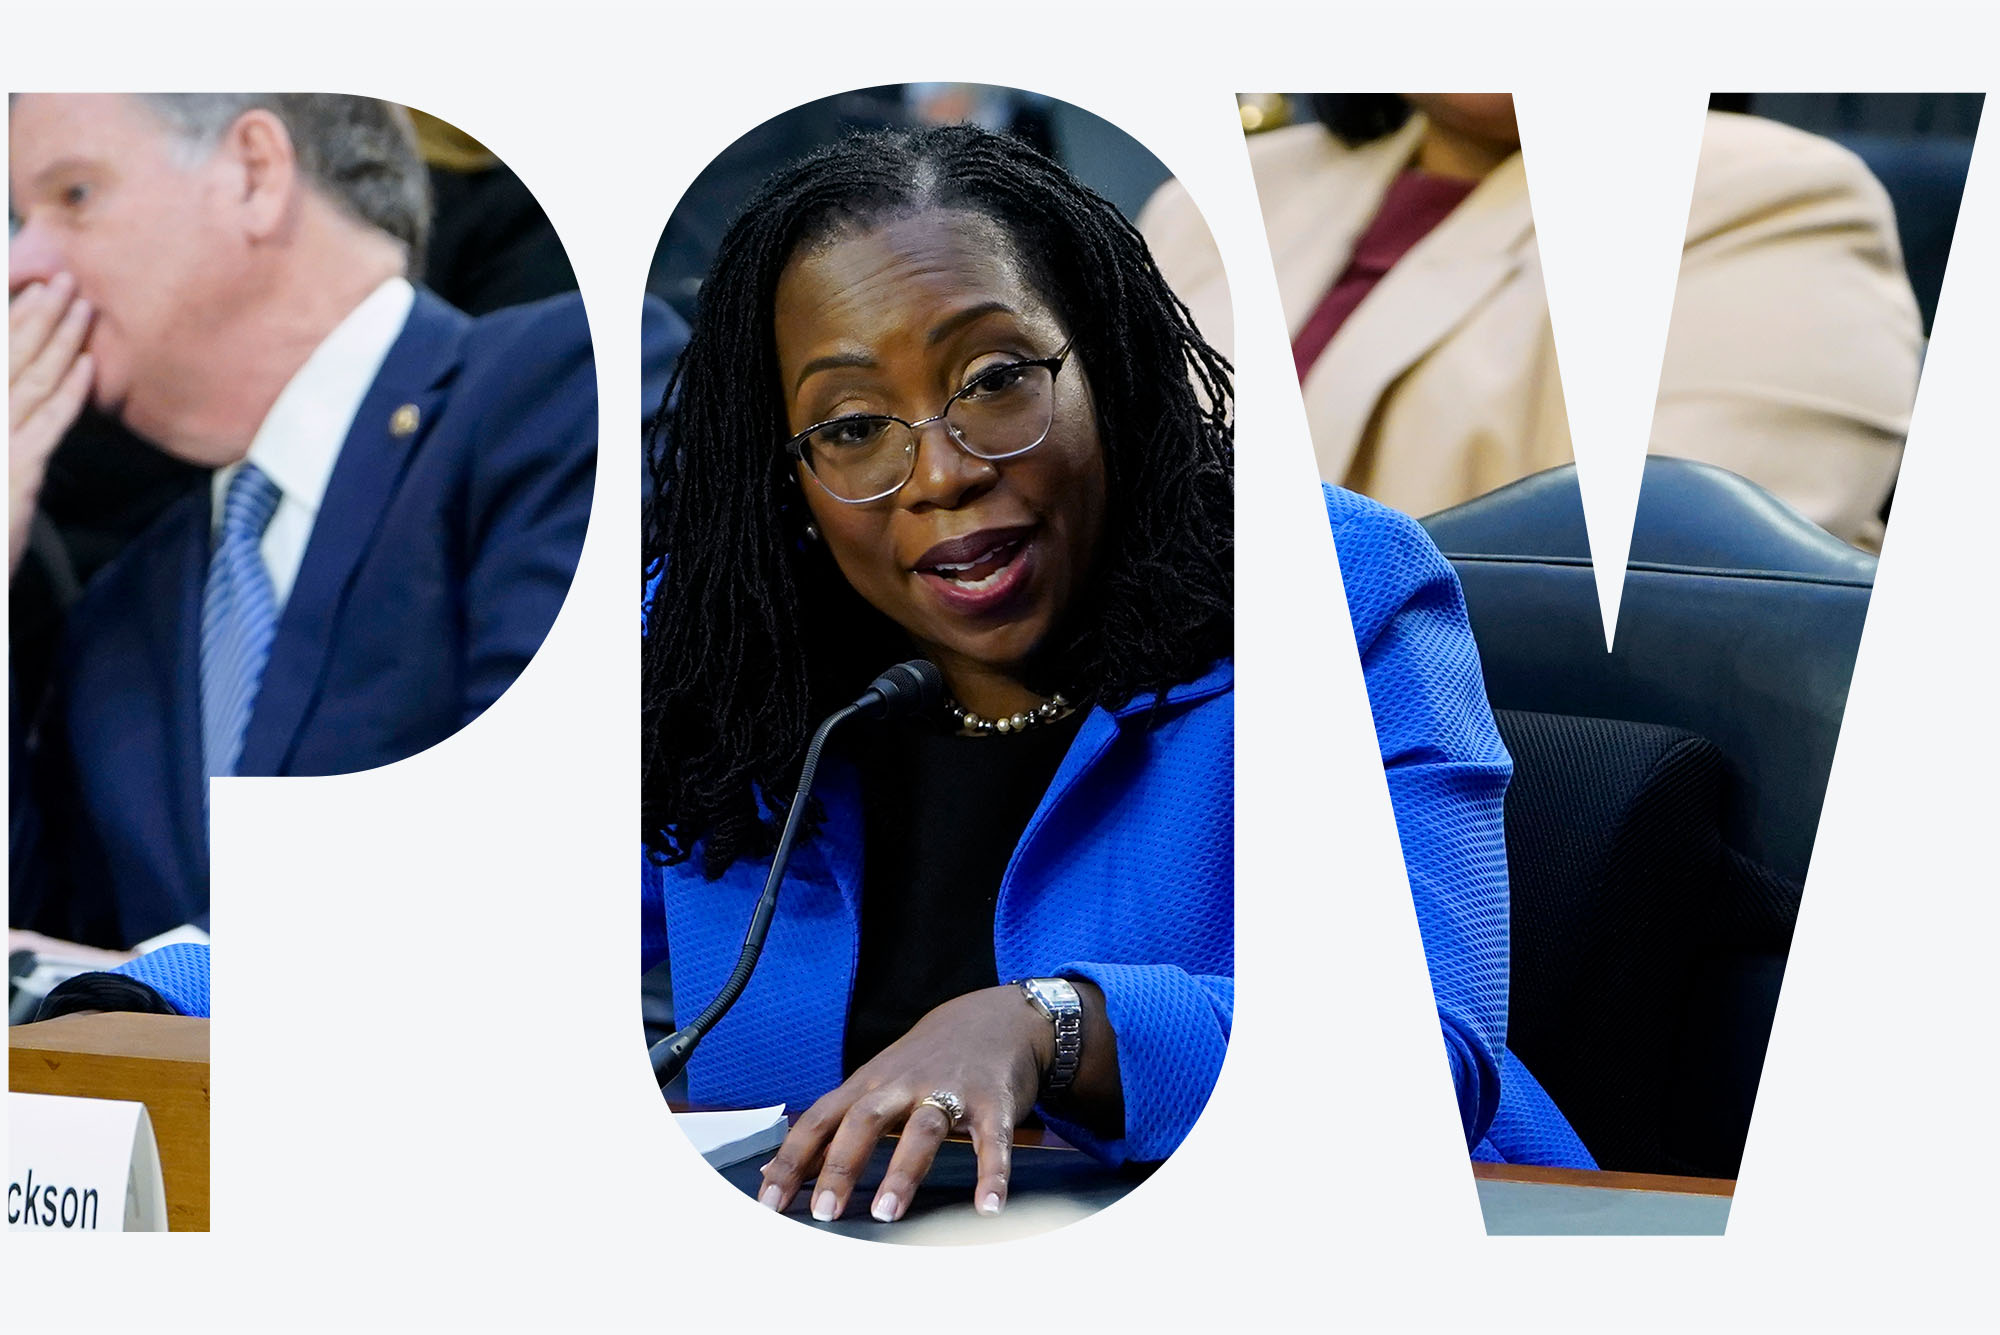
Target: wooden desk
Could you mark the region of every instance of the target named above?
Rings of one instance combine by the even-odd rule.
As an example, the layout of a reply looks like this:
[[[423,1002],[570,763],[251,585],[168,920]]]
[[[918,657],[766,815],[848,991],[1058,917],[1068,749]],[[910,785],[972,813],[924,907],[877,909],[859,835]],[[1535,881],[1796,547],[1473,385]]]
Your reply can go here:
[[[1735,1184],[1727,1180],[1602,1171],[1476,1163],[1472,1165],[1488,1235],[1722,1235],[1726,1224]]]
[[[20,1092],[137,1101],[147,1107],[159,1147],[171,1231],[207,1231],[209,1227],[209,1020],[133,1013],[106,1013],[74,1016],[10,1028],[9,1089]]]

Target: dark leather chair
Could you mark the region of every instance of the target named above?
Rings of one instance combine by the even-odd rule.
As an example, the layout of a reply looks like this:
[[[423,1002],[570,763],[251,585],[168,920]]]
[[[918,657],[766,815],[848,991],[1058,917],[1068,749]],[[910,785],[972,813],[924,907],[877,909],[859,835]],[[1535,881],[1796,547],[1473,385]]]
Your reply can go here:
[[[1647,460],[1613,653],[1606,651],[1573,467],[1541,473],[1423,521],[1461,577],[1492,703],[1518,767],[1507,814],[1516,939],[1509,1043],[1545,1084],[1606,1168],[1735,1175],[1873,581],[1874,559],[1833,538],[1749,482],[1710,466],[1654,455]]]
[[[1962,137],[1890,134],[1842,134],[1839,141],[1860,157],[1885,188],[1892,202],[1907,273],[1920,308],[1924,332],[1930,334],[1969,169],[1973,140],[1969,132]]]

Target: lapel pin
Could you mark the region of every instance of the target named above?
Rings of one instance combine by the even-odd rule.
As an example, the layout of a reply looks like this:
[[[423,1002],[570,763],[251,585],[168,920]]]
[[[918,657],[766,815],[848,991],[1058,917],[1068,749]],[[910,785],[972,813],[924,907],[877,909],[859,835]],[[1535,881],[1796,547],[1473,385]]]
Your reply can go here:
[[[412,403],[406,403],[395,410],[389,421],[389,430],[393,436],[401,438],[413,435],[418,428],[420,417],[419,408]]]

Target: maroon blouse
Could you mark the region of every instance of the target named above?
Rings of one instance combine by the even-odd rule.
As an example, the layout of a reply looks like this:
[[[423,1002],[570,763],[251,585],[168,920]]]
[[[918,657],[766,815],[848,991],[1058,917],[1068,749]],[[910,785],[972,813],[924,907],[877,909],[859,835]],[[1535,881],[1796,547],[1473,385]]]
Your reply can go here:
[[[1404,170],[1391,184],[1378,211],[1353,248],[1349,264],[1337,278],[1293,341],[1296,372],[1301,383],[1342,325],[1389,269],[1460,204],[1479,182],[1443,176],[1412,168]]]

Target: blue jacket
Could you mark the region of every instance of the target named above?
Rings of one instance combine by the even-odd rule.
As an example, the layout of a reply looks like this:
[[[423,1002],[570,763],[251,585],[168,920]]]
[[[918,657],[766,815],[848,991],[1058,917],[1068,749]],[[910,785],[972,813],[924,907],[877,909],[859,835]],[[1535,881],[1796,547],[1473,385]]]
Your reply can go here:
[[[1061,972],[1090,978],[1102,988],[1118,1045],[1127,1119],[1123,1136],[1108,1143],[1055,1119],[1059,1133],[1108,1161],[1164,1159],[1181,1141],[1206,1102],[1222,1060],[1233,1013],[1233,705],[1230,664],[1174,692],[1156,720],[1145,701],[1088,716],[1004,875],[994,929],[998,978]],[[1326,497],[1468,1143],[1479,1158],[1591,1167],[1591,1160],[1545,1094],[1504,1047],[1507,998],[1507,890],[1502,803],[1512,766],[1492,722],[1456,576],[1413,520],[1357,496],[1329,489]],[[737,1006],[707,1039],[687,1069],[691,1099],[727,1107],[779,1101],[802,1108],[841,1082],[842,1041],[858,943],[860,871],[858,795],[851,769],[825,769],[826,828],[796,852],[763,961]],[[671,952],[676,1013],[688,1016],[712,999],[734,963],[766,870],[749,860],[708,884],[693,864],[647,870],[641,882],[645,966]]]
[[[110,970],[148,985],[180,1015],[207,1018],[210,1014],[210,946],[205,943],[177,943],[159,948]]]
[[[1360,496],[1328,486],[1324,488],[1329,517],[1467,1141],[1479,1159],[1588,1168],[1595,1163],[1539,1084],[1505,1047],[1509,960],[1508,885],[1503,813],[1512,764],[1495,727],[1457,576],[1417,521]]]
[[[1060,1135],[1109,1162],[1160,1160],[1175,1150],[1203,1108],[1224,1058],[1233,1007],[1233,667],[1227,662],[1172,690],[1158,708],[1150,695],[1113,711],[1091,710],[1029,823],[1002,879],[995,916],[996,981],[1058,974],[1089,979],[1101,988],[1117,1043],[1126,1119],[1122,1136],[1106,1141],[1043,1110]],[[707,1037],[686,1070],[695,1102],[732,1106],[782,1102],[800,1110],[841,1083],[843,1039],[858,947],[861,860],[858,782],[850,765],[827,764],[818,788],[827,815],[820,833],[796,848],[763,959],[735,1008]],[[693,862],[647,872],[643,879],[644,963],[649,967],[670,949],[676,1014],[690,1016],[717,993],[735,961],[768,867],[749,858],[708,883]]]

